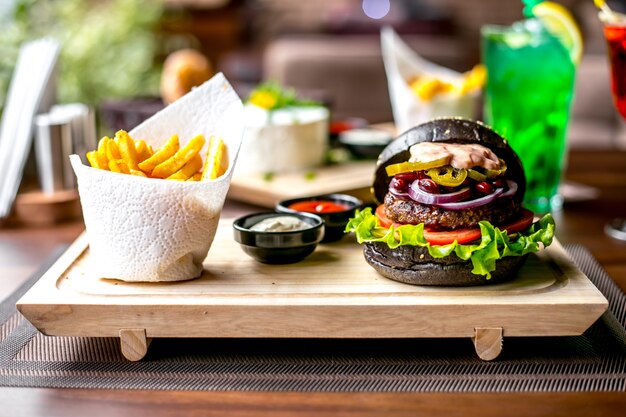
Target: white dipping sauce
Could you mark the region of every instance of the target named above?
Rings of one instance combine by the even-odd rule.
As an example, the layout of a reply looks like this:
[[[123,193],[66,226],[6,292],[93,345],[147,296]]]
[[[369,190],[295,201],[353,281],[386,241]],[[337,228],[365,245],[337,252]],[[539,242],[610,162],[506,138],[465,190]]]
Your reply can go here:
[[[250,229],[251,231],[270,232],[283,232],[303,230],[311,227],[311,225],[304,221],[294,216],[276,216],[267,218],[253,225]]]

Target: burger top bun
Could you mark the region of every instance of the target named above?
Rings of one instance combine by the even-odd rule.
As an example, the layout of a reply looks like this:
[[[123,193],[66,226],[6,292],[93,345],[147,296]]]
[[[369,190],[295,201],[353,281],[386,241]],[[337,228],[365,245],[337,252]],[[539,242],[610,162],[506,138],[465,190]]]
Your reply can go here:
[[[391,142],[381,153],[378,158],[372,190],[373,195],[378,203],[382,202],[387,192],[391,179],[386,172],[386,166],[408,160],[410,156],[409,148],[415,144],[427,141],[434,142],[461,143],[477,143],[491,149],[497,156],[505,161],[507,166],[506,177],[517,182],[518,186],[517,199],[522,200],[526,186],[526,181],[522,165],[517,155],[510,146],[507,141],[490,128],[479,122],[458,118],[439,118],[427,122],[410,129]]]

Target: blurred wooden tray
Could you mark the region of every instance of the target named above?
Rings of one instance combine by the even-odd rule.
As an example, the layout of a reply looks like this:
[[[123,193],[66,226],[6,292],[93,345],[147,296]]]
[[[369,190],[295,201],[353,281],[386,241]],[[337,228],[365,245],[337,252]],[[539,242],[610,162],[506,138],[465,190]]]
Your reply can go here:
[[[358,161],[321,167],[302,172],[295,172],[275,174],[269,179],[263,174],[235,174],[231,182],[228,198],[273,209],[278,201],[298,197],[332,193],[345,193],[353,195],[367,202],[371,200],[370,187],[373,181],[375,166],[375,161],[370,160],[366,161]]]
[[[233,239],[231,222],[223,219],[199,279],[176,283],[132,283],[100,278],[98,272],[92,268],[86,235],[81,236],[31,289],[17,303],[18,309],[34,326],[47,335],[105,337],[120,337],[123,355],[132,360],[140,360],[145,354],[153,337],[369,338],[472,337],[478,355],[485,360],[495,359],[502,350],[502,337],[580,335],[608,308],[607,300],[572,262],[558,241],[537,255],[532,255],[513,281],[478,287],[425,287],[408,285],[382,278],[364,261],[361,247],[349,235],[339,242],[319,245],[315,252],[302,262],[288,265],[269,265],[258,263],[246,255]]]

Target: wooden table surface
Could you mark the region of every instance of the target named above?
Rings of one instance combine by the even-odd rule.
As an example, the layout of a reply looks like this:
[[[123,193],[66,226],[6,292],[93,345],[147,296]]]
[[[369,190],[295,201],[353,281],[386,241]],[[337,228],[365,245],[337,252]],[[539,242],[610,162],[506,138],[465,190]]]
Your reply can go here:
[[[0,416],[153,416],[286,416],[290,415],[317,416],[393,416],[436,415],[456,416],[480,414],[484,416],[525,416],[532,415],[567,416],[624,415],[626,408],[626,392],[564,393],[303,393],[144,391],[13,388],[0,388]],[[566,180],[598,188],[598,198],[580,201],[568,201],[561,212],[555,213],[558,239],[563,243],[579,243],[585,245],[622,289],[626,291],[626,243],[607,236],[603,229],[608,220],[620,216],[626,217],[626,151],[571,151]],[[0,299],[6,297],[39,268],[60,244],[72,242],[83,230],[82,222],[74,221],[51,227],[0,229]],[[235,217],[258,209],[244,204],[227,201],[223,216]]]

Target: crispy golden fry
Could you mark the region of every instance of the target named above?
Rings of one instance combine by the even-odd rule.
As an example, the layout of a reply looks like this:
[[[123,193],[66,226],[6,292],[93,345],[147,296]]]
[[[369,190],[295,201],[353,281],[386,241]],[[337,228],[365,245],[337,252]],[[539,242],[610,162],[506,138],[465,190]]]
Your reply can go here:
[[[128,166],[124,160],[120,159],[113,159],[109,161],[109,167],[110,171],[115,172],[127,174],[130,174],[130,170]]]
[[[200,153],[205,143],[204,135],[199,135],[190,140],[183,148],[179,148],[178,136],[174,135],[156,152],[143,140],[135,140],[125,131],[121,130],[116,133],[115,140],[105,136],[98,142],[98,149],[87,153],[87,158],[92,167],[109,171],[145,177],[163,178],[181,181],[200,181],[206,179],[214,179],[224,174],[228,167],[227,149],[222,139],[215,137],[210,138],[204,163]]]
[[[121,159],[123,159],[128,167],[133,170],[139,170],[138,165],[138,159],[137,152],[135,148],[135,143],[125,130],[121,130],[115,133],[115,141],[118,147],[120,153]]]
[[[177,180],[184,181],[190,178],[202,168],[202,159],[199,154],[197,154],[180,169],[176,172],[165,179]]]
[[[109,139],[105,144],[106,148],[106,154],[107,158],[109,161],[114,160],[122,158],[121,157],[117,143],[116,144],[114,140]]]
[[[155,167],[164,161],[176,154],[179,149],[179,140],[177,135],[174,135],[165,143],[161,149],[156,152],[150,157],[139,164],[139,169],[141,170],[149,176],[150,176]]]
[[[138,164],[144,161],[153,155],[153,151],[151,147],[152,146],[147,145],[145,141],[141,140],[137,140],[136,142],[135,140],[135,146],[138,160]]]
[[[436,96],[440,94],[445,94],[453,91],[454,85],[446,81],[441,80],[437,78],[425,75],[414,80],[410,85],[411,88],[418,97],[425,101],[431,101]]]
[[[189,141],[184,147],[180,149],[171,157],[156,166],[152,172],[152,177],[162,178],[166,178],[173,174],[184,166],[188,162],[198,154],[205,142],[203,135],[198,135]]]
[[[101,138],[98,144],[98,148],[97,149],[101,154],[106,155],[107,143],[107,142],[111,140],[109,137],[105,136]]]
[[[108,160],[104,154],[97,150],[93,151],[87,153],[86,155],[89,162],[92,167],[105,170],[109,170],[108,164]]]
[[[138,170],[130,169],[130,174],[132,175],[144,177],[148,177],[147,176],[143,171]]]
[[[225,173],[228,167],[228,158],[226,146],[222,139],[214,136],[211,136],[207,153],[207,156],[202,173],[202,180],[211,179],[216,179]]]

